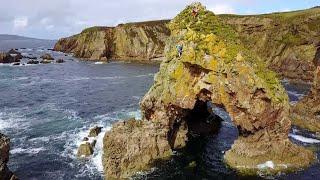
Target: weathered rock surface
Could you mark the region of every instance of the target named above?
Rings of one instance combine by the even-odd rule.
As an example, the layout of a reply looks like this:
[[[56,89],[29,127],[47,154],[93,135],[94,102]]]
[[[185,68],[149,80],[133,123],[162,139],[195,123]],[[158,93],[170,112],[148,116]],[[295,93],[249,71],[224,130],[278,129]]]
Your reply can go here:
[[[106,177],[119,178],[128,178],[135,172],[152,167],[154,162],[161,160],[169,156],[172,150],[184,147],[188,139],[188,133],[195,125],[202,123],[195,113],[206,107],[207,102],[211,102],[216,105],[223,108],[228,112],[239,132],[239,137],[234,143],[232,147],[225,155],[225,162],[237,171],[256,173],[260,164],[271,161],[275,164],[275,168],[270,170],[275,172],[296,169],[308,166],[316,158],[312,152],[289,142],[288,135],[291,125],[289,118],[289,104],[286,92],[273,72],[267,70],[266,63],[253,52],[249,51],[239,40],[239,35],[229,26],[220,21],[219,18],[200,4],[196,3],[188,7],[169,23],[171,34],[165,47],[166,60],[162,62],[159,73],[156,75],[154,84],[141,102],[141,109],[143,116],[143,120],[117,123],[110,132],[106,133],[104,140],[104,155],[103,160]],[[180,58],[176,49],[177,44],[183,44],[183,53]],[[198,7],[199,15],[194,18],[191,13],[194,6]]]
[[[79,34],[72,36],[68,38],[64,38],[58,41],[53,50],[69,53],[73,53],[75,57],[91,60],[105,60],[109,59],[118,60],[129,60],[149,61],[163,58],[163,50],[165,45],[165,41],[169,34],[169,30],[165,27],[168,21],[149,21],[151,22],[146,22],[123,24],[116,27],[94,27],[86,29]]]
[[[21,62],[19,61],[21,60],[16,57],[12,56],[8,53],[1,53],[0,51],[0,63],[8,63]]]
[[[113,127],[111,131],[106,133],[104,139],[103,144],[104,148],[103,159],[104,171],[106,175],[106,178],[127,178],[131,176],[135,173],[139,171],[146,170],[154,166],[155,160],[164,158],[172,156],[172,150],[167,139],[168,129],[164,127],[160,124],[156,124],[148,121],[140,121],[132,119],[128,121],[116,123]]]
[[[96,139],[101,132],[102,131],[102,127],[96,126],[90,129],[87,137],[84,137],[82,141],[83,141],[80,145],[77,152],[77,155],[79,158],[88,157],[92,155],[94,151],[95,146],[97,142],[97,139]]]
[[[14,56],[15,61],[17,61],[23,58],[23,55],[22,57],[21,53],[14,49],[12,49],[7,52],[10,54],[13,58]]]
[[[101,133],[102,127],[100,127],[96,126],[96,127],[90,129],[89,134],[88,138],[89,137],[96,137]]]
[[[312,88],[309,94],[292,107],[291,112],[291,117],[293,121],[293,124],[298,126],[309,130],[315,132],[320,132],[320,67],[319,65],[317,69],[315,72],[315,76]]]
[[[0,158],[0,179],[3,180],[14,180],[19,179],[8,169],[7,164],[9,160],[10,141],[10,139],[4,135],[0,133],[0,153],[1,151]]]
[[[82,158],[83,157],[88,157],[92,155],[94,151],[93,152],[93,148],[89,142],[83,142],[79,147],[78,149],[77,156]]]
[[[43,55],[39,58],[42,58],[44,60],[54,60],[54,58],[49,54],[47,53]]]

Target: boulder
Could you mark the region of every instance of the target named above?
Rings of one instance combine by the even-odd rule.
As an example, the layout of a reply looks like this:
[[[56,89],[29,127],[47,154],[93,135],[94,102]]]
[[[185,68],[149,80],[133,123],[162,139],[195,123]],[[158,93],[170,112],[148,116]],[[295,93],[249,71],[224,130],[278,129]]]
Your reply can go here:
[[[42,58],[44,60],[54,60],[54,58],[49,54],[47,53],[43,55],[39,58]]]
[[[84,157],[88,157],[92,155],[93,153],[93,148],[89,142],[83,142],[79,147],[78,149],[77,156],[81,158]]]
[[[0,63],[11,63],[15,62],[16,59],[13,57],[8,53],[0,53]]]
[[[315,159],[313,152],[290,142],[288,135],[291,125],[289,117],[289,102],[287,93],[273,71],[268,70],[265,62],[238,40],[238,34],[229,26],[225,24],[211,12],[199,3],[194,3],[184,10],[170,22],[168,26],[171,32],[165,48],[166,60],[161,63],[160,69],[155,78],[154,84],[141,101],[142,121],[135,121],[121,122],[114,125],[111,131],[105,134],[103,145],[104,152],[103,161],[106,178],[130,178],[135,172],[149,169],[154,166],[154,162],[163,160],[170,156],[172,151],[176,149],[184,148],[188,141],[188,134],[192,129],[205,134],[207,130],[202,131],[204,117],[199,120],[198,115],[208,111],[207,107],[209,102],[224,109],[230,116],[239,133],[239,137],[225,154],[224,161],[232,168],[244,174],[256,174],[260,172],[259,165],[271,160],[275,166],[270,173],[277,173],[281,171],[291,171],[309,166]],[[178,44],[183,45],[183,52],[180,58],[176,48]],[[195,19],[191,12],[195,7],[200,11]],[[206,113],[208,117],[211,113]]]
[[[58,59],[57,61],[56,59],[56,63],[62,63],[66,62],[62,59]]]
[[[21,64],[18,62],[12,64],[15,66],[19,66]]]
[[[21,59],[23,58],[22,54],[16,50],[14,49],[12,49],[8,51],[9,54],[13,57],[14,57],[16,62]]]
[[[96,127],[90,129],[89,134],[88,138],[89,137],[96,137],[101,133],[102,127],[100,127],[96,126]]]

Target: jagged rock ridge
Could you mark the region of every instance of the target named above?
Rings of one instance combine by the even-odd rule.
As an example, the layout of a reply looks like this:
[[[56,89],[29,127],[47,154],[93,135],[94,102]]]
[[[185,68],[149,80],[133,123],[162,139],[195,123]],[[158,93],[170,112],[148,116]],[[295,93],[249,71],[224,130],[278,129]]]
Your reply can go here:
[[[116,178],[126,178],[138,171],[152,167],[154,162],[166,158],[172,154],[172,150],[185,147],[188,140],[189,129],[202,121],[194,115],[194,111],[205,111],[207,101],[211,102],[217,106],[224,108],[230,115],[239,132],[239,137],[234,143],[232,147],[225,155],[226,163],[238,171],[254,173],[258,172],[258,165],[270,161],[275,162],[275,168],[270,171],[290,170],[308,166],[315,158],[312,152],[291,143],[288,138],[290,126],[288,96],[273,72],[267,70],[266,63],[253,52],[249,51],[238,39],[239,35],[229,26],[225,24],[216,16],[200,4],[196,3],[189,6],[168,24],[172,34],[168,39],[165,50],[166,60],[161,63],[160,72],[156,75],[154,84],[141,102],[142,120],[138,121],[133,120],[116,124],[110,132],[106,133],[104,140],[104,155],[103,159],[106,176]],[[177,44],[183,45],[183,53],[180,58],[176,49]],[[199,14],[194,18],[191,13],[194,6],[199,10]]]

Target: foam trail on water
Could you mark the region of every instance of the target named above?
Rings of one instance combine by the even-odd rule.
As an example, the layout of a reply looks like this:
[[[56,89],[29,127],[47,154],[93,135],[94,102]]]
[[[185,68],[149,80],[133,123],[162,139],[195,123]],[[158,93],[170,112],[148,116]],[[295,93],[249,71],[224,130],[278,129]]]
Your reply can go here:
[[[313,144],[320,143],[320,140],[309,138],[302,136],[293,134],[289,134],[289,137],[291,137],[296,140],[306,143]]]

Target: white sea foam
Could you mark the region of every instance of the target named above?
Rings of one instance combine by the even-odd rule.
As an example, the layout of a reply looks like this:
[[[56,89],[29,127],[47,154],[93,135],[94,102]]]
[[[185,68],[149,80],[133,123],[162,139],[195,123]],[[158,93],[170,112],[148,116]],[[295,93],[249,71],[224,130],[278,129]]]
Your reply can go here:
[[[103,155],[103,139],[104,135],[106,132],[111,130],[111,126],[108,126],[102,129],[104,130],[99,134],[97,138],[96,137],[97,142],[95,146],[95,152],[92,158],[92,162],[96,167],[98,171],[102,173],[103,171],[102,157]]]
[[[291,134],[289,134],[289,137],[293,137],[292,138],[305,143],[314,144],[320,143],[320,140],[315,139],[311,138],[304,137],[299,135]]]
[[[25,129],[29,127],[29,122],[25,117],[18,114],[19,113],[5,112],[0,112],[0,130],[3,131],[7,130],[8,129]]]
[[[38,148],[25,148],[27,149],[21,148],[16,148],[11,150],[10,153],[13,154],[37,154],[42,151],[45,151],[46,149],[42,147]]]
[[[107,63],[105,62],[95,62],[94,64],[98,65],[105,64]]]
[[[266,161],[265,163],[257,165],[257,168],[260,169],[265,169],[269,168],[274,169],[275,165],[272,161]]]

